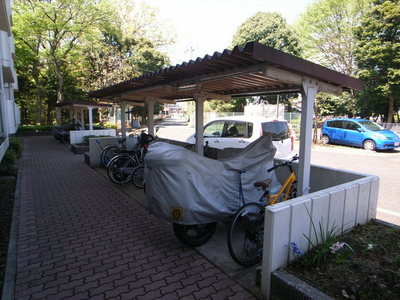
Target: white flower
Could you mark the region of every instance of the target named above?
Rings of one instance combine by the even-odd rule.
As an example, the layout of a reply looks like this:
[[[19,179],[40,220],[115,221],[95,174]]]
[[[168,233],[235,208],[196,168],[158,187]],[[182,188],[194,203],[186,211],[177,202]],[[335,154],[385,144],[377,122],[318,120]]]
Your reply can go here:
[[[330,252],[334,254],[335,253],[340,250],[344,248],[342,247],[344,247],[346,243],[337,242],[333,244],[332,245],[330,248]]]

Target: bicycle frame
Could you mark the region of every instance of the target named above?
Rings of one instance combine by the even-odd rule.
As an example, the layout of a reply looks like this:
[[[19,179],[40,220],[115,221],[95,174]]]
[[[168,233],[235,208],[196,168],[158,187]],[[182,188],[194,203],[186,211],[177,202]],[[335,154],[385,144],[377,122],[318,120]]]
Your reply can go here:
[[[295,173],[293,170],[290,175],[287,178],[285,182],[276,194],[272,195],[269,195],[268,200],[269,198],[268,205],[271,205],[277,203],[275,202],[281,201],[285,201],[292,197],[291,196],[295,186],[294,184],[297,182],[297,178]]]

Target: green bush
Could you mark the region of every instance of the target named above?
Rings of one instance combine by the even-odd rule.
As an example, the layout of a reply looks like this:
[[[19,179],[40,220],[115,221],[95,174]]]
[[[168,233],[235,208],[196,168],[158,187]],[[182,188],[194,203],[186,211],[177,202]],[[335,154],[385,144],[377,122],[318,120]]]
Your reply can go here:
[[[117,129],[117,125],[116,127],[115,123],[107,122],[103,123],[95,123],[92,125],[102,127],[110,129]]]
[[[22,140],[18,138],[9,138],[9,148],[13,150],[15,153],[17,158],[19,158],[21,156],[23,148]]]
[[[17,156],[13,149],[12,148],[8,148],[3,157],[0,164],[0,174],[5,175],[12,175],[14,168],[15,163],[17,158]]]
[[[20,125],[18,131],[21,132],[28,132],[45,131],[52,131],[53,129],[53,125]]]

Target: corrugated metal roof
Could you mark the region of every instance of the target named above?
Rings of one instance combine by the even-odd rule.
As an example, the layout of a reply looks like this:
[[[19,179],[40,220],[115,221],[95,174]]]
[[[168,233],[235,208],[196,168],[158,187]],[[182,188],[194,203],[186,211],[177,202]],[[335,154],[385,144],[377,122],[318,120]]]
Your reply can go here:
[[[343,89],[362,89],[362,82],[359,80],[272,48],[251,41],[243,47],[236,47],[232,50],[225,49],[222,53],[216,52],[211,56],[207,54],[205,57],[162,69],[95,91],[90,92],[89,96],[99,98],[106,98],[121,97],[125,100],[139,101],[149,97],[160,100],[172,100],[192,98],[195,93],[200,91],[232,96],[259,95],[275,92],[283,93],[300,91],[301,85],[295,83],[290,79],[290,74],[312,78]],[[279,69],[289,74],[287,78],[279,78],[268,76],[265,71],[269,68]]]

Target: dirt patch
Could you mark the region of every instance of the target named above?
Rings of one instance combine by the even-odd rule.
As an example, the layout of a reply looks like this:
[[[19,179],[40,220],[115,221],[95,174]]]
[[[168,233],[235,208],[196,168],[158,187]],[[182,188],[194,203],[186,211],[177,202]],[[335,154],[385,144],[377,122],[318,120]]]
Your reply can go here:
[[[9,237],[14,201],[15,185],[16,181],[15,176],[4,176],[0,178],[0,292],[2,287],[3,283],[7,257]]]
[[[287,267],[287,271],[297,277],[327,294],[338,299],[378,299],[383,300],[396,299],[400,299],[400,229],[373,222],[361,226],[357,226],[351,231],[343,235],[337,240],[342,247],[334,253],[331,251],[325,254],[319,266],[310,266],[309,262],[319,255],[321,248],[317,247],[301,257],[292,263]]]

